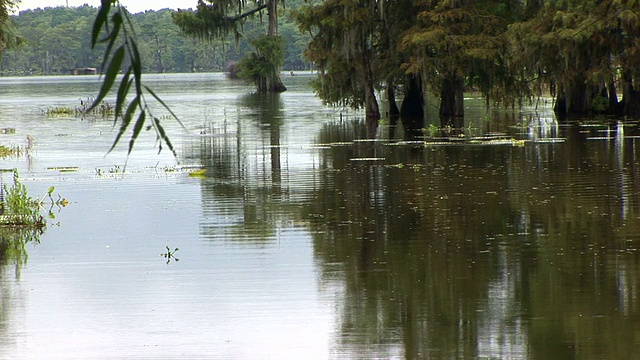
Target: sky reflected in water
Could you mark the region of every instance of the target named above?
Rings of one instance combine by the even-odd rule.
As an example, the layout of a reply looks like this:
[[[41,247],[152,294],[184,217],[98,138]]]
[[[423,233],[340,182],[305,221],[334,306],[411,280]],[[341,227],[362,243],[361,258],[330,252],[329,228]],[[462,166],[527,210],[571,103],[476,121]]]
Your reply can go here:
[[[151,85],[182,119],[188,132],[168,120],[165,125],[178,149],[178,160],[165,151],[158,155],[151,134],[140,139],[123,173],[127,144],[105,157],[115,135],[110,119],[48,118],[41,111],[51,106],[72,105],[98,91],[98,78],[0,79],[0,128],[15,128],[15,133],[0,135],[0,143],[24,144],[27,134],[36,139],[31,154],[0,160],[2,169],[17,167],[31,194],[44,194],[51,185],[72,204],[58,211],[39,240],[25,244],[26,263],[18,264],[4,254],[0,285],[0,357],[10,359],[92,358],[245,359],[632,358],[639,345],[639,290],[640,196],[637,123],[577,121],[559,125],[544,108],[516,114],[496,111],[484,117],[483,100],[468,98],[467,124],[457,129],[437,129],[425,122],[424,132],[381,126],[379,141],[364,140],[366,132],[353,111],[322,106],[307,84],[310,76],[286,76],[287,93],[258,97],[249,85],[225,79],[221,74],[149,76]],[[205,176],[189,176],[190,170],[206,168]],[[167,264],[166,249],[178,249]],[[76,171],[60,172],[60,167],[75,167]]]

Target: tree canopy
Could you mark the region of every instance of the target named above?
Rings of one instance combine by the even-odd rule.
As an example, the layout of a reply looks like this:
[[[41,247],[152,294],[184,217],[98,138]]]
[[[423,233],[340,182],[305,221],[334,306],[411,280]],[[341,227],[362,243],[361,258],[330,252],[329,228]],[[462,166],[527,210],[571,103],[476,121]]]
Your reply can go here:
[[[440,99],[439,109],[442,118],[463,117],[463,91],[481,91],[489,104],[515,105],[548,95],[554,97],[554,109],[559,116],[580,116],[602,113],[640,118],[639,71],[637,65],[639,60],[640,4],[634,0],[572,1],[556,0],[393,0],[385,2],[369,1],[328,0],[301,8],[296,15],[301,30],[309,34],[312,39],[304,55],[318,65],[320,73],[315,89],[324,101],[365,108],[371,123],[380,115],[377,104],[380,92],[371,90],[386,90],[390,104],[390,116],[394,114],[395,89],[403,93],[403,117],[421,116],[421,112],[409,110],[419,108],[423,87]]]
[[[21,75],[48,75],[69,74],[72,69],[77,68],[98,67],[101,63],[104,49],[99,45],[95,50],[91,49],[89,38],[97,8],[86,5],[78,7],[48,7],[43,9],[25,10],[9,17],[10,21],[16,24],[12,32],[22,43],[21,46],[4,50],[0,74],[4,76]],[[214,42],[206,42],[183,36],[178,26],[173,23],[171,9],[130,14],[130,18],[135,30],[142,62],[142,69],[145,73],[168,72],[206,72],[225,71],[228,64],[238,62],[246,52],[254,50],[252,45],[242,37],[236,47],[233,36]],[[309,64],[302,55],[308,41],[306,37],[298,31],[294,21],[285,16],[279,23],[279,34],[288,45],[285,50],[282,68],[286,70],[301,70],[309,68]],[[244,23],[244,32],[247,39],[256,38],[265,32],[258,19]]]
[[[268,19],[266,35],[249,40],[256,50],[248,53],[239,64],[240,68],[240,73],[253,81],[257,88],[258,92],[282,92],[287,89],[282,82],[279,74],[284,58],[284,42],[278,38],[278,0],[270,0],[254,2],[247,2],[243,0],[199,0],[195,11],[187,11],[181,10],[173,14],[174,21],[186,35],[208,41],[217,41],[225,38],[231,34],[235,36],[237,43],[243,35],[242,27],[249,18],[266,10]]]

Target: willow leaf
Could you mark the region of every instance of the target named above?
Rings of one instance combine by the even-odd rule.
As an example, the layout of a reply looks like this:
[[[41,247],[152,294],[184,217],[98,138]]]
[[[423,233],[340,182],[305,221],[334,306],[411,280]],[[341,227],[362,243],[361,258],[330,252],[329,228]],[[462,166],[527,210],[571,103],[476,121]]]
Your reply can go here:
[[[98,37],[101,29],[103,25],[105,25],[107,20],[111,5],[111,1],[107,0],[101,1],[101,6],[96,16],[93,26],[91,40],[91,45],[93,49],[98,43]]]
[[[184,128],[186,127],[182,124],[182,123],[177,116],[170,108],[162,99],[158,97],[152,89],[145,85],[144,87],[146,91],[150,93],[165,109],[169,111],[173,118]]]
[[[106,48],[104,53],[105,55],[101,65],[101,69],[105,69],[105,65],[109,58],[108,54],[109,55],[118,37],[121,27],[122,21],[119,12],[116,12],[112,18],[112,21],[114,24],[113,30],[109,33],[110,34],[99,42],[106,42],[108,39],[109,41]]]
[[[108,152],[110,152],[113,150],[128,127],[135,112],[140,102],[140,97],[137,95],[129,105],[122,119],[122,123],[114,141],[111,147]]]
[[[141,111],[136,122],[134,126],[133,133],[130,140],[129,144],[128,155],[132,152],[135,141],[143,127],[146,117],[146,113],[145,111]]]
[[[90,111],[98,105],[104,98],[112,87],[114,83],[119,71],[123,61],[125,51],[124,50],[124,46],[120,46],[115,52],[112,58],[108,68],[105,74],[104,80],[98,95],[93,103],[87,111]]]
[[[124,105],[126,96],[129,90],[133,80],[130,80],[130,77],[132,69],[130,65],[122,78],[117,93],[115,108],[114,126],[117,120],[120,115]]]
[[[156,130],[158,135],[161,140],[165,142],[175,157],[177,155],[173,146],[169,138],[168,138],[164,129],[160,123],[160,120],[156,117],[153,118],[153,119]],[[162,149],[161,142],[160,140],[159,151],[158,153],[160,153]]]
[[[141,65],[141,60],[136,41],[133,39],[130,40],[131,52],[131,62],[133,69],[134,78],[136,82],[136,90],[139,95],[142,89],[141,88],[141,78],[142,74]]]

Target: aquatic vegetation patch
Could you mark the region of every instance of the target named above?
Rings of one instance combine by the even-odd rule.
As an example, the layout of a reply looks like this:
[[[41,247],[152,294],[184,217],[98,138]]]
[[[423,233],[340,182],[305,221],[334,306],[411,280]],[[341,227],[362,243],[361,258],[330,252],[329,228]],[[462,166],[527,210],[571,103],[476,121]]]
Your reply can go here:
[[[93,102],[93,98],[88,98],[86,99],[80,99],[80,105],[75,107],[67,106],[63,106],[51,107],[46,110],[45,113],[48,117],[81,117],[83,118],[87,116],[104,117],[109,117],[115,114],[115,106],[103,100],[99,105],[92,108],[90,107]]]
[[[78,167],[65,166],[61,167],[49,167],[46,169],[54,171],[58,171],[62,173],[72,172],[76,172],[80,169]]]
[[[31,197],[28,193],[25,185],[20,182],[18,171],[13,169],[13,180],[11,185],[4,184],[0,192],[0,227],[4,226],[23,227],[31,227],[42,230],[46,225],[46,220],[41,214],[41,210],[48,211],[48,218],[55,218],[54,207],[60,208],[68,205],[68,201],[59,195],[55,200],[52,195],[55,190],[55,187],[49,187],[47,193],[41,197]],[[48,209],[44,208],[49,205]]]
[[[73,116],[75,112],[73,108],[61,106],[62,107],[56,107],[48,108],[46,111],[46,115],[49,117],[68,117]]]
[[[19,156],[23,151],[21,147],[17,146],[8,146],[0,145],[0,158],[4,158],[14,156]]]

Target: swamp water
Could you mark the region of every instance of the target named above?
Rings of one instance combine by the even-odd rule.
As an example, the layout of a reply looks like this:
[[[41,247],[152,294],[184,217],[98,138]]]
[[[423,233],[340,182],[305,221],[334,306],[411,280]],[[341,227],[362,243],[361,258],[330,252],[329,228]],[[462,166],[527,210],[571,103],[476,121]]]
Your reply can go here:
[[[214,74],[148,76],[149,83],[185,123],[186,131],[167,118],[164,123],[179,154],[176,160],[166,149],[158,156],[151,133],[142,134],[123,172],[127,143],[105,156],[115,136],[111,121],[99,118],[47,117],[42,111],[54,106],[79,106],[79,100],[97,92],[98,77],[0,78],[0,128],[16,129],[0,136],[0,144],[24,146],[28,134],[34,143],[28,154],[0,160],[2,169],[17,168],[31,195],[45,194],[49,186],[71,202],[66,208],[56,209],[45,231],[18,253],[0,255],[0,359],[465,359],[488,358],[533,359],[631,359],[640,349],[640,135],[637,123],[591,124],[583,121],[560,126],[545,109],[515,117],[496,113],[494,119],[474,113],[483,101],[471,99],[463,137],[434,131],[428,142],[365,140],[364,129],[351,113],[322,106],[307,85],[309,76],[285,77],[289,91],[274,97],[253,96],[251,87]],[[189,176],[189,172],[205,167],[205,175]],[[468,141],[470,135],[488,135],[477,142]],[[10,173],[2,173],[4,184],[11,181]],[[380,131],[388,135],[393,129],[383,126]]]

